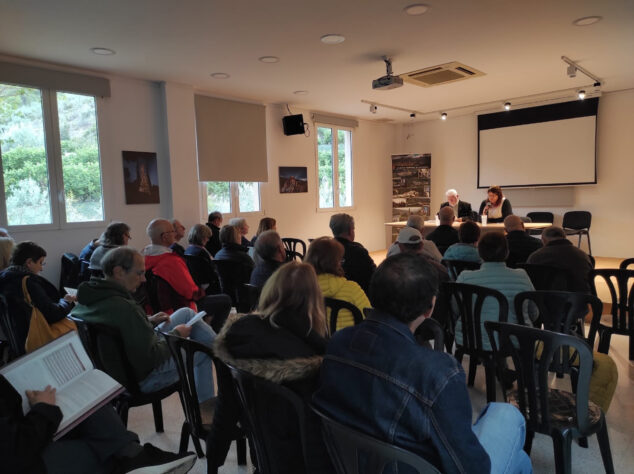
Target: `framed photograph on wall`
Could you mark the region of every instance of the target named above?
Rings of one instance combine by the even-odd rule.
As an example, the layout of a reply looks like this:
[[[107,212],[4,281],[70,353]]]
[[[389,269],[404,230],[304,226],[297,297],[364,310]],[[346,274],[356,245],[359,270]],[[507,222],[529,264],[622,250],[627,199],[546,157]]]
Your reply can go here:
[[[279,166],[279,181],[280,193],[303,193],[308,192],[307,179],[307,167],[285,167]]]
[[[158,179],[157,157],[156,153],[152,152],[122,151],[126,204],[155,204],[160,203]]]

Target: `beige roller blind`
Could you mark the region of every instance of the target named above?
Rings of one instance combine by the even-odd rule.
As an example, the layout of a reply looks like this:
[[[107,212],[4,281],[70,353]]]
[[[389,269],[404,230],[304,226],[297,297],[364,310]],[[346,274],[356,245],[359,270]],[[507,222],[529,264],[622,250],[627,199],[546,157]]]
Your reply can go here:
[[[108,79],[100,77],[48,69],[5,62],[0,62],[0,82],[18,85],[49,89],[60,91],[90,95],[100,97],[110,97],[110,84]]]
[[[265,106],[245,103],[197,95],[195,95],[195,106],[199,181],[235,181],[264,182],[268,181],[266,139]]]

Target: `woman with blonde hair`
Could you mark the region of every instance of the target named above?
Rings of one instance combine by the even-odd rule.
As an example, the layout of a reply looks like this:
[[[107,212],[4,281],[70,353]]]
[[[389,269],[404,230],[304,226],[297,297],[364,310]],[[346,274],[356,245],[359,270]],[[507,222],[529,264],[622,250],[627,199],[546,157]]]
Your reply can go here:
[[[324,296],[349,302],[358,308],[363,316],[365,307],[370,309],[371,305],[365,293],[358,283],[345,278],[342,263],[345,251],[343,245],[334,238],[326,237],[321,237],[312,241],[303,262],[313,265],[317,274],[319,285]],[[338,330],[355,324],[352,313],[346,309],[341,309],[338,314],[336,330]],[[327,319],[330,315],[328,310]]]
[[[318,375],[326,345],[327,328],[323,300],[314,269],[306,263],[291,262],[282,266],[268,279],[263,288],[257,309],[253,314],[231,316],[214,342],[214,352],[223,362],[275,383],[286,386],[308,401],[317,387]],[[321,439],[318,420],[311,417],[307,420],[308,442],[307,456],[304,458],[297,420],[292,406],[276,397],[269,397],[263,392],[260,397],[266,397],[267,410],[265,423],[272,429],[267,430],[270,445],[284,472],[303,473],[334,472]],[[223,402],[223,387],[230,386],[231,382],[225,383],[219,379],[221,405],[216,410],[210,436],[207,441],[210,468],[222,465],[228,448],[226,434],[239,418],[239,409],[229,401]]]

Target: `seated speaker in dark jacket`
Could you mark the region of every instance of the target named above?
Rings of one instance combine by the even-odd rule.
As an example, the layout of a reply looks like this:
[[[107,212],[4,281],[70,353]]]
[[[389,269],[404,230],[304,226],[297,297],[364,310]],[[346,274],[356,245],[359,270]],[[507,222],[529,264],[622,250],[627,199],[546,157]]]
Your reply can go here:
[[[353,216],[343,213],[332,215],[329,225],[335,239],[341,243],[344,247],[344,259],[342,263],[346,279],[357,282],[367,294],[369,287],[369,283],[376,266],[368,251],[360,243],[354,242],[355,238],[355,225]]]
[[[273,230],[268,230],[260,233],[254,247],[255,251],[254,255],[255,257],[256,265],[251,275],[250,284],[262,289],[268,279],[286,260],[286,252],[285,247],[278,233]]]
[[[459,242],[459,233],[452,225],[455,220],[454,210],[450,207],[442,207],[438,213],[440,225],[433,231],[426,236],[426,239],[433,241],[438,249],[443,255],[449,246]]]
[[[221,249],[221,245],[219,237],[220,229],[223,219],[222,214],[218,211],[213,211],[208,216],[208,221],[206,224],[211,230],[212,234],[206,246],[207,249],[212,256],[214,256]]]
[[[55,285],[39,275],[43,268],[47,254],[43,248],[31,241],[25,241],[18,244],[14,247],[10,261],[10,265],[0,274],[0,292],[6,297],[9,315],[11,316],[15,334],[19,347],[24,347],[30,326],[31,308],[26,302],[23,288],[25,284],[33,305],[40,310],[48,323],[52,324],[65,318],[71,310],[76,299],[73,295],[61,295]]]
[[[515,215],[509,215],[504,220],[504,225],[509,252],[506,262],[509,268],[516,268],[518,263],[524,263],[533,252],[542,248],[542,241],[527,234],[523,222],[519,216]]]
[[[207,249],[206,246],[212,234],[211,230],[208,226],[201,224],[196,224],[190,230],[188,236],[188,241],[189,245],[184,254],[186,264],[195,283],[204,289],[207,295],[213,295],[221,292],[219,279],[216,268],[213,262],[213,258]]]
[[[62,420],[62,411],[56,404],[55,389],[48,385],[42,390],[28,390],[25,395],[28,399],[29,411],[23,412],[21,395],[0,375],[0,464],[3,473],[92,473],[96,474],[138,472],[187,472],[197,459],[193,453],[176,454],[163,451],[148,443],[141,447],[137,434],[127,430],[110,404],[93,413],[67,434],[53,442],[53,438]]]
[[[231,316],[214,342],[214,352],[224,362],[257,376],[290,388],[308,402],[317,383],[319,370],[326,344],[327,329],[323,299],[314,269],[309,264],[289,262],[278,269],[264,285],[256,312],[252,314]],[[262,392],[261,397],[269,397],[266,413],[259,414],[267,427],[268,441],[279,464],[279,474],[318,473],[334,472],[321,438],[319,421],[310,413],[307,419],[308,437],[305,441],[308,445],[307,457],[304,459],[298,421],[293,409],[283,400]],[[219,450],[223,436],[239,417],[239,411],[231,415],[226,410],[237,410],[236,405],[225,405],[221,404],[216,410],[211,436],[206,445],[212,448],[213,465],[222,465],[227,450]]]
[[[470,203],[465,201],[460,200],[458,192],[454,189],[450,189],[446,191],[446,195],[447,201],[441,204],[440,209],[447,207],[451,207],[458,222],[462,221],[464,219],[471,219],[473,216],[473,212]]]

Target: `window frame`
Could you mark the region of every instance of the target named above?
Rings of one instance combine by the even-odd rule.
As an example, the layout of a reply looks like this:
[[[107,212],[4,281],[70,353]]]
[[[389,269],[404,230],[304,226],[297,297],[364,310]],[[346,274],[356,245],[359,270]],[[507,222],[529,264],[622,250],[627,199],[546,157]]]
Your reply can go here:
[[[39,90],[41,99],[44,143],[48,178],[48,189],[51,217],[51,223],[41,224],[32,224],[10,225],[8,219],[4,181],[4,173],[1,147],[0,151],[0,224],[12,232],[25,232],[45,230],[59,230],[103,227],[108,220],[105,194],[101,136],[99,124],[100,110],[100,98],[92,95],[57,89],[35,87],[31,85],[7,83],[2,83],[8,85]],[[99,220],[78,222],[68,222],[66,214],[66,202],[64,188],[63,170],[57,96],[58,92],[91,97],[95,104],[95,121],[100,177],[103,218]]]
[[[354,176],[354,163],[353,142],[354,128],[319,122],[314,122],[315,132],[315,171],[316,193],[316,212],[330,212],[344,210],[354,210],[356,201],[355,197]],[[318,128],[329,128],[333,131],[332,135],[332,139],[333,175],[333,207],[320,207],[319,157]],[[338,147],[339,142],[338,135],[338,130],[350,132],[350,181],[352,205],[348,206],[341,206],[339,196],[339,170]]]
[[[227,213],[222,213],[223,217],[223,221],[236,217],[261,217],[265,216],[265,213],[262,196],[262,182],[255,182],[258,186],[258,194],[260,206],[260,211],[240,211],[239,202],[239,181],[229,181],[230,185],[230,198],[231,210]],[[202,205],[202,209],[206,209],[206,212],[202,218],[207,219],[208,215],[216,209],[208,209],[207,190],[207,181],[205,181],[200,183]]]

